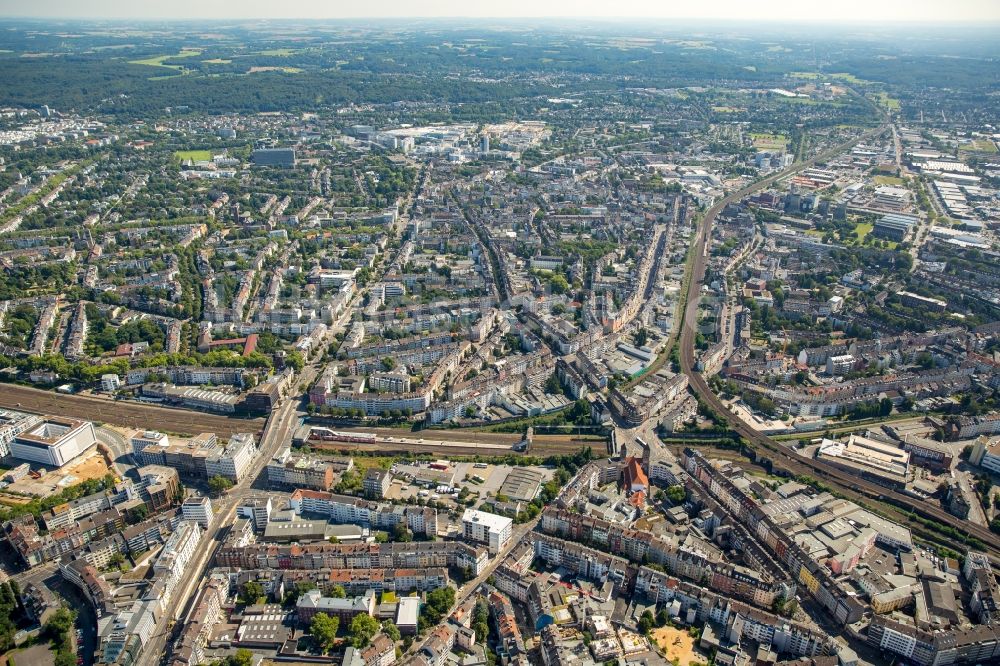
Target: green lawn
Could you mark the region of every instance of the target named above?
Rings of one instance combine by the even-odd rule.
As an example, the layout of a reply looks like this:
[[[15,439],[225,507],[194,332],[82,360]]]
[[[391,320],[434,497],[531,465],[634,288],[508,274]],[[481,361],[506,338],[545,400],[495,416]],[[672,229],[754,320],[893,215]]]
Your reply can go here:
[[[988,139],[975,139],[972,143],[966,144],[961,144],[959,147],[960,151],[994,153],[998,152],[998,148],[994,142]]]
[[[874,183],[877,185],[900,186],[904,186],[904,180],[901,178],[893,176],[882,175],[878,175],[873,178]]]
[[[785,150],[788,145],[788,138],[780,134],[758,133],[751,133],[751,137],[756,148],[763,150]]]
[[[869,223],[860,223],[855,226],[855,230],[857,234],[858,238],[858,244],[862,243],[867,235],[871,232],[873,228],[873,224]]]
[[[852,74],[843,72],[841,73],[833,73],[829,75],[832,78],[839,79],[847,82],[853,84],[860,84],[869,83],[871,82],[858,78]]]
[[[208,161],[212,159],[212,153],[208,150],[185,150],[181,151],[175,151],[174,155],[180,159],[181,161],[190,160],[197,162],[204,161]]]
[[[900,100],[892,97],[885,92],[879,92],[877,95],[877,102],[881,105],[892,111],[896,111],[900,110],[901,106]]]

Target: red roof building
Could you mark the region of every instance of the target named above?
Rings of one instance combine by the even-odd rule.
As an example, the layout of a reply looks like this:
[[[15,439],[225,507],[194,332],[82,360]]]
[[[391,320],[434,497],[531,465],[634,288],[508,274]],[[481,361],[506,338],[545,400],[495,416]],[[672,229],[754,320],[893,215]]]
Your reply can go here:
[[[649,482],[646,474],[642,468],[639,459],[632,457],[627,461],[623,474],[623,485],[626,491],[633,492],[648,492],[649,488]]]

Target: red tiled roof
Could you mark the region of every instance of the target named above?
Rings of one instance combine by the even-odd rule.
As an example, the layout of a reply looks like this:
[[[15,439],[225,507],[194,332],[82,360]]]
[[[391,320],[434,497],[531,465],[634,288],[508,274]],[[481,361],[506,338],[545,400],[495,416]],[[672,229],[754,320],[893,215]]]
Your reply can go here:
[[[243,352],[243,356],[247,357],[254,352],[258,342],[258,334],[254,333],[247,336],[246,341]]]
[[[649,481],[637,458],[631,457],[627,463],[624,472],[624,477],[625,485],[630,488],[635,484],[639,484],[647,488],[649,487]]]

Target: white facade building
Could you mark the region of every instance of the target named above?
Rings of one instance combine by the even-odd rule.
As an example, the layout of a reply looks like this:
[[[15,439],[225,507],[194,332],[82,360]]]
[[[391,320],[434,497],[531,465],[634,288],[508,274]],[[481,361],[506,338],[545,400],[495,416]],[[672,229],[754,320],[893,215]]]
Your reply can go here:
[[[177,582],[183,577],[200,541],[202,530],[196,522],[185,520],[178,524],[177,528],[164,545],[153,566],[154,574],[165,581],[164,592],[168,599]]]
[[[486,544],[492,556],[501,552],[511,538],[513,522],[510,518],[487,512],[470,509],[466,509],[463,515],[463,530],[465,538],[480,543]]]
[[[169,446],[169,439],[166,434],[155,431],[143,431],[142,433],[138,433],[131,438],[132,451],[137,454],[142,452],[146,447],[155,446],[165,447]]]
[[[208,528],[213,518],[213,512],[211,502],[208,497],[193,497],[185,500],[181,507],[184,519],[195,522],[204,529]]]
[[[61,417],[45,416],[37,423],[15,436],[10,445],[10,454],[16,458],[53,467],[61,467],[75,458],[97,441],[95,429],[91,422]]]
[[[223,452],[218,455],[207,458],[205,462],[206,474],[208,478],[219,475],[229,479],[235,483],[241,482],[250,469],[256,450],[256,444],[254,436],[249,433],[236,433],[229,440]]]
[[[101,376],[101,387],[104,392],[112,392],[121,387],[121,380],[117,374],[109,373]]]

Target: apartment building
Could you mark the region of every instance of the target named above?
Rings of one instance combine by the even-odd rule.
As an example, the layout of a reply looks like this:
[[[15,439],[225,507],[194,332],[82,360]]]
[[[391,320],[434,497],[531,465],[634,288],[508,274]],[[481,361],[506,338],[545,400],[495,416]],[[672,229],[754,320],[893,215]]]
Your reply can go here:
[[[318,515],[326,517],[332,522],[340,524],[355,524],[377,529],[390,530],[400,523],[405,524],[412,532],[429,537],[437,535],[438,521],[437,510],[429,507],[409,506],[398,506],[387,503],[374,502],[356,497],[299,489],[293,493],[289,502],[289,508],[297,514]]]
[[[290,447],[286,447],[277,453],[267,465],[268,480],[272,487],[284,487],[313,489],[323,491],[329,491],[334,484],[336,476],[334,470],[334,466],[327,461],[303,455],[292,454]],[[346,469],[352,468],[353,464]]]
[[[462,521],[464,537],[473,542],[486,544],[491,555],[499,554],[511,539],[513,522],[511,518],[506,517],[487,512],[470,509],[466,509],[463,514]]]
[[[451,567],[471,570],[475,576],[483,572],[489,561],[488,550],[459,542],[441,542],[331,544],[327,543],[314,543],[290,545],[280,545],[259,543],[240,546],[224,544],[216,555],[217,566],[251,569],[339,569],[410,568]]]
[[[197,523],[190,521],[182,521],[164,545],[153,564],[153,570],[155,575],[165,582],[165,588],[168,598],[170,592],[185,575],[186,570],[196,550],[202,535],[202,530]]]
[[[299,623],[307,626],[316,614],[323,613],[330,617],[338,617],[342,625],[347,626],[354,617],[361,614],[374,615],[376,604],[375,594],[374,590],[368,590],[360,596],[340,598],[325,597],[319,589],[313,589],[300,596],[296,603],[296,611]]]

